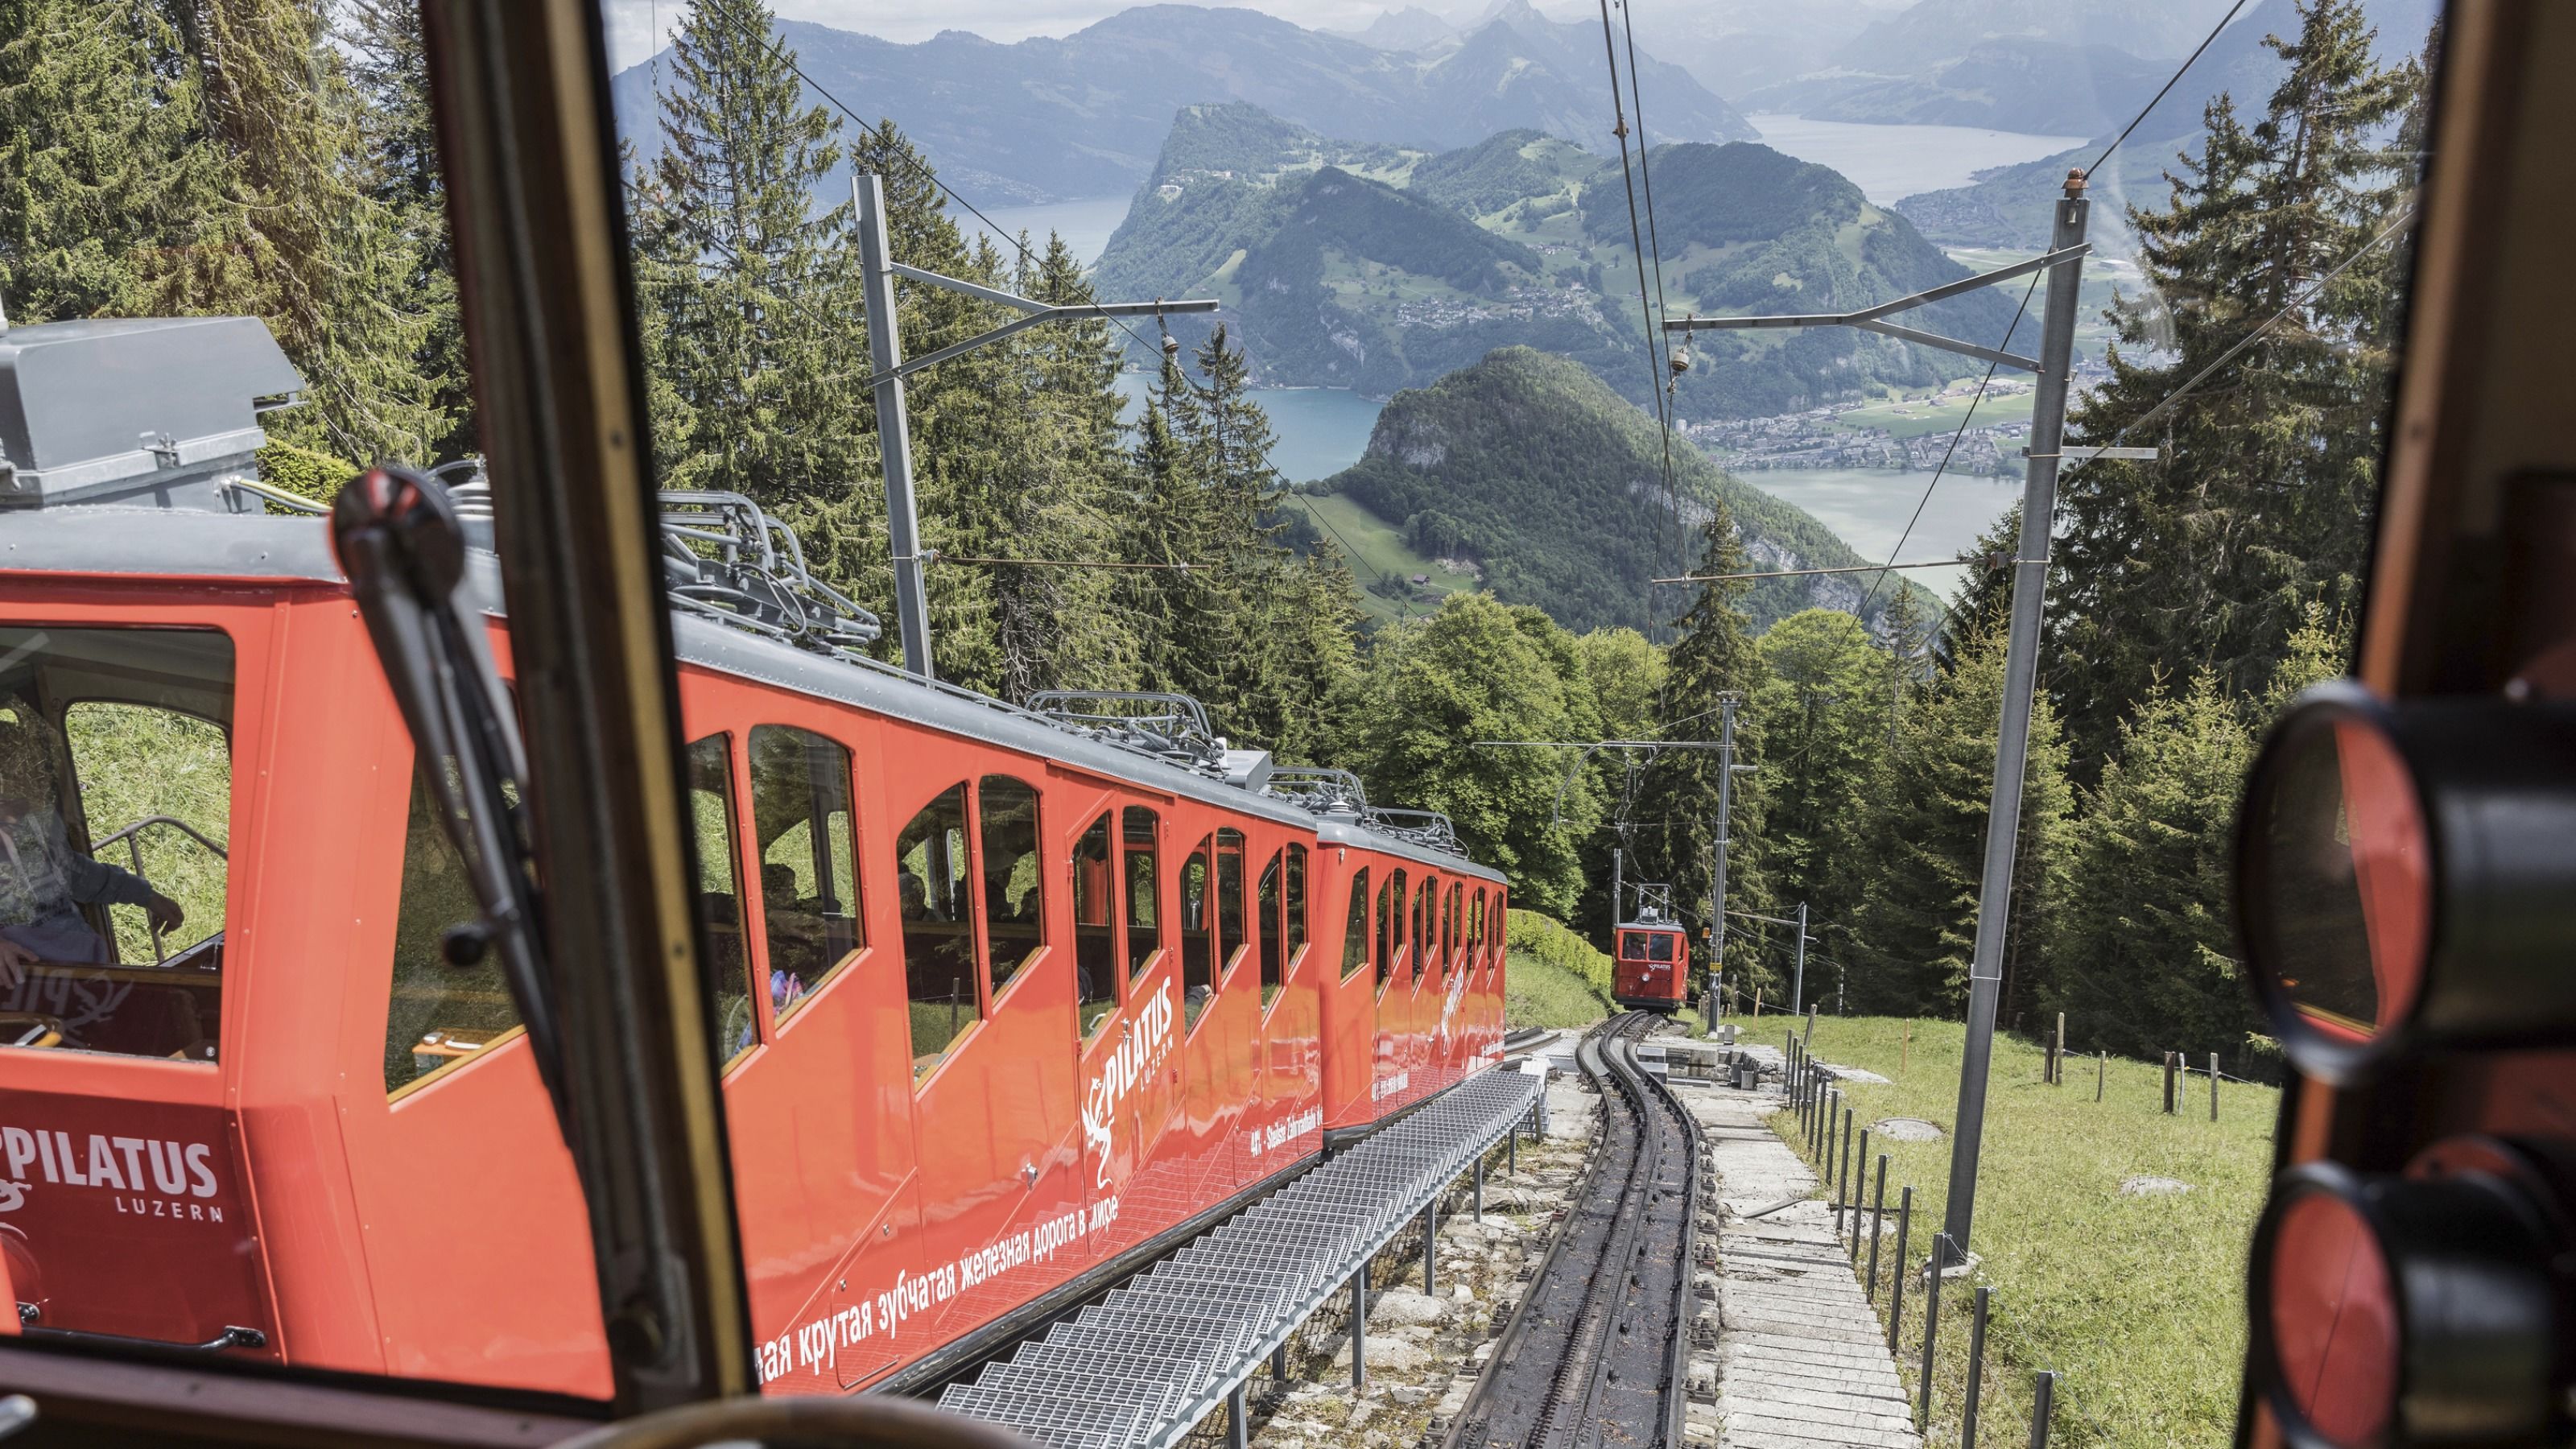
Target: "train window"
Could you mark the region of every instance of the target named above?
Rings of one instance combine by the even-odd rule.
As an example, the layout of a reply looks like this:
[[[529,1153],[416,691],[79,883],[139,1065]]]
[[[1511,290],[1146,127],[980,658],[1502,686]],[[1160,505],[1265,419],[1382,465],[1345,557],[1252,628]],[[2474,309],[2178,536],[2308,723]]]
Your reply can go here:
[[[1274,852],[1258,880],[1258,939],[1262,1001],[1266,1007],[1279,992],[1282,975],[1282,927],[1284,851]]]
[[[1074,919],[1078,1014],[1081,1035],[1087,1040],[1117,1005],[1117,943],[1115,939],[1111,812],[1103,812],[1076,844],[1071,864],[1071,885]]]
[[[783,1020],[854,955],[865,940],[858,905],[852,819],[851,757],[843,747],[818,735],[792,727],[758,726],[750,733],[753,821],[760,863],[763,925],[773,1014]]]
[[[1463,933],[1462,887],[1454,882],[1450,886],[1443,914],[1443,946],[1444,958],[1454,962],[1466,943]]]
[[[1217,832],[1217,884],[1219,932],[1218,955],[1222,970],[1230,975],[1250,940],[1245,920],[1245,837],[1238,831],[1224,829]]]
[[[897,839],[897,853],[903,924],[903,944],[916,1081],[939,1063],[956,1037],[980,1017],[970,906],[965,786],[962,782],[941,793],[916,814]]]
[[[1655,962],[1671,962],[1674,958],[1675,937],[1671,933],[1659,932],[1651,935],[1648,939],[1649,954],[1648,959]]]
[[[1035,788],[1010,776],[984,776],[978,787],[978,813],[986,945],[992,992],[997,995],[1034,956],[1045,940],[1038,799]]]
[[[1287,847],[1284,908],[1286,948],[1288,954],[1287,969],[1293,972],[1298,954],[1307,944],[1310,932],[1307,891],[1308,851],[1303,845],[1293,843]]]
[[[1633,961],[1643,961],[1648,959],[1646,937],[1645,933],[1625,933],[1621,939],[1621,959]]]
[[[231,716],[234,663],[229,636],[212,630],[0,629],[0,1044],[204,1061],[215,1058],[218,1031],[232,767],[224,721]]]
[[[1129,805],[1122,813],[1122,832],[1126,877],[1128,962],[1131,981],[1147,968],[1160,946],[1161,898],[1158,858],[1159,821],[1153,810]]]
[[[750,993],[741,895],[737,879],[729,738],[719,733],[691,743],[687,752],[697,874],[696,904],[709,952],[705,965],[713,1044],[719,1061],[729,1063],[757,1041],[757,1020]]]
[[[1392,979],[1396,968],[1395,964],[1404,947],[1401,920],[1409,900],[1406,873],[1399,869],[1391,873],[1377,900],[1378,925],[1376,943],[1377,984],[1382,992]]]
[[[1369,868],[1363,867],[1353,875],[1344,944],[1343,979],[1347,979],[1367,964],[1369,957]]]
[[[1425,960],[1430,948],[1436,924],[1434,920],[1436,882],[1426,878],[1420,885],[1413,899],[1411,917],[1413,951],[1410,979],[1418,984],[1425,970]]]
[[[450,926],[479,919],[482,913],[462,859],[440,824],[438,804],[424,772],[414,771],[394,943],[391,996],[384,1061],[386,1090],[395,1095],[439,1072],[473,1060],[521,1026],[518,1010],[501,975],[497,951],[470,967],[452,966],[441,950],[442,936]]]
[[[1209,893],[1211,887],[1210,840],[1204,837],[1183,865],[1180,886],[1181,893],[1185,1028],[1194,1026],[1214,990]]]

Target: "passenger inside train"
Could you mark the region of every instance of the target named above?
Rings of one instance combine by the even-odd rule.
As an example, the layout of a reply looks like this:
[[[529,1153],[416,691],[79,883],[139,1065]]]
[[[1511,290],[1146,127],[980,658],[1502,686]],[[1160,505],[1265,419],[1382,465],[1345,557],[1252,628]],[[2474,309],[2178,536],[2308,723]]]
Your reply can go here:
[[[107,942],[80,911],[85,906],[130,905],[143,908],[155,931],[174,932],[184,923],[184,909],[136,874],[83,853],[70,845],[60,809],[60,779],[54,763],[59,747],[43,717],[25,699],[0,700],[0,853],[6,868],[0,870],[0,984],[16,987],[34,962],[105,963],[109,958]]]

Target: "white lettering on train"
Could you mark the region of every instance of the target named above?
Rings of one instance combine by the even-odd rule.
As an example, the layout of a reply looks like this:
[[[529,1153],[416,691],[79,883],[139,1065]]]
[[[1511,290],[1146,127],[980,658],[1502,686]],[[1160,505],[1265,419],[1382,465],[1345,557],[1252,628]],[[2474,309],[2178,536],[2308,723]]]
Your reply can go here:
[[[117,1211],[130,1215],[221,1222],[221,1208],[203,1208],[202,1200],[218,1197],[221,1188],[213,1167],[213,1145],[92,1133],[83,1139],[61,1130],[0,1124],[0,1159],[5,1159],[5,1182],[0,1185],[0,1213],[17,1209],[36,1180],[63,1186],[105,1188],[118,1193]]]
[[[953,1300],[962,1291],[990,1282],[1031,1263],[1043,1263],[1078,1245],[1116,1219],[1119,1201],[1113,1196],[1092,1203],[1088,1209],[1072,1208],[1009,1234],[951,1263],[924,1271],[900,1268],[891,1287],[834,1308],[829,1314],[796,1325],[757,1347],[757,1367],[764,1383],[798,1372],[818,1374],[836,1369],[838,1352],[883,1334],[894,1339],[907,1319]]]
[[[1173,985],[1167,977],[1160,991],[1137,1006],[1135,1016],[1115,1047],[1105,1056],[1099,1074],[1087,1085],[1081,1109],[1082,1128],[1086,1142],[1096,1159],[1094,1188],[1106,1188],[1110,1183],[1113,1126],[1117,1107],[1165,1061],[1173,1042]]]

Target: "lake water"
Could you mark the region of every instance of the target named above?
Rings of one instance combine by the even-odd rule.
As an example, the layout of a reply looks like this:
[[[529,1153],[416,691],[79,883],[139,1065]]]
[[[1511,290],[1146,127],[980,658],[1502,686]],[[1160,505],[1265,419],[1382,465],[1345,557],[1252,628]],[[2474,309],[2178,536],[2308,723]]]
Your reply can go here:
[[[1865,470],[1770,470],[1737,472],[1739,480],[1807,511],[1872,563],[1887,561],[1903,535],[1902,562],[1945,559],[1967,548],[2020,498],[2021,481],[1953,473],[1942,475],[1909,536],[1904,529],[1932,474],[1869,468]],[[1906,570],[1908,576],[1946,598],[1953,594],[1966,573],[1962,568]]]
[[[1019,231],[1028,231],[1033,245],[1042,247],[1051,232],[1061,234],[1085,267],[1097,262],[1126,214],[1132,198],[1122,195],[1026,206],[982,206],[983,213],[1008,234],[995,237],[995,244],[1009,252]],[[952,205],[950,215],[970,237],[986,231],[973,214]]]
[[[1273,464],[1291,484],[1322,480],[1349,467],[1361,457],[1384,403],[1340,388],[1253,389],[1250,395],[1268,415],[1277,441],[1270,457]],[[1129,403],[1128,418],[1133,421],[1136,403],[1144,397],[1151,380],[1142,373],[1121,373],[1116,386]]]
[[[1908,195],[1968,185],[1977,171],[2036,160],[2081,145],[2087,137],[2038,135],[1953,126],[1859,124],[1812,120],[1780,112],[1748,115],[1766,145],[1798,159],[1831,167],[1853,181],[1871,202],[1888,206]]]

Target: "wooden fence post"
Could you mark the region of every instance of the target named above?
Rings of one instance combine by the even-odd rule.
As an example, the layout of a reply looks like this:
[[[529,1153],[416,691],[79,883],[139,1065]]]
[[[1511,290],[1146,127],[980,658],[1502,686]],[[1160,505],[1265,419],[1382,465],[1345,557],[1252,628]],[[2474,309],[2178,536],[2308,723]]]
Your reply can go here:
[[[2104,1098],[2104,1090],[2107,1074],[2107,1050],[2099,1054],[2097,1061],[2097,1086],[2096,1103],[2101,1103]]]
[[[2062,1086],[2066,1031],[2066,1014],[2060,1011],[2057,1015],[2053,1047],[2050,1056],[2053,1083]]]
[[[2214,1123],[2218,1121],[2218,1102],[2219,1062],[2218,1054],[2214,1052],[2210,1054],[2209,1069],[2209,1108],[2210,1120]]]
[[[2175,1067],[2175,1053],[2167,1051],[2164,1055],[2163,1109],[2166,1114],[2171,1115],[2177,1113],[2177,1081]]]

